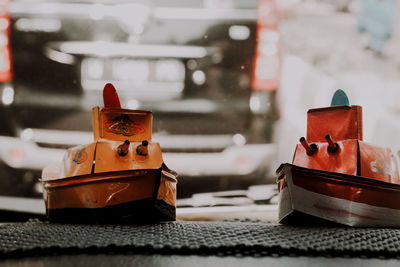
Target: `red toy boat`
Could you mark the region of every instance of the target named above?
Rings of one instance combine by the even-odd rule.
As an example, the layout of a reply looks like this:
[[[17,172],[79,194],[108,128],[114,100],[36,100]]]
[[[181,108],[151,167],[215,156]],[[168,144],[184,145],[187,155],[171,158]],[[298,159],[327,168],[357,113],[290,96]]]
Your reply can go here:
[[[331,107],[312,109],[308,111],[307,124],[307,138],[302,137],[296,149],[292,164],[282,164],[277,171],[277,179],[280,197],[279,204],[279,219],[280,223],[299,224],[311,224],[329,222],[338,223],[351,226],[376,227],[400,227],[400,181],[397,160],[390,149],[372,145],[362,141],[362,110],[360,106],[349,106],[347,98],[343,91],[338,90],[333,97]]]

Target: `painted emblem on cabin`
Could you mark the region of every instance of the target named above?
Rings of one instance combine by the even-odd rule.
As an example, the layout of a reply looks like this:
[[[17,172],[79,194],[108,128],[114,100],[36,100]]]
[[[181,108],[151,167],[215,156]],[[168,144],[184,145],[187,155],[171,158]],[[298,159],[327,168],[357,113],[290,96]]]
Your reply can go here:
[[[119,116],[118,116],[111,119],[105,119],[104,126],[105,124],[105,131],[113,133],[119,135],[127,136],[131,136],[144,133],[145,129],[139,124],[134,122],[128,115],[124,114]]]
[[[386,161],[383,159],[378,155],[377,159],[369,164],[371,164],[371,169],[372,171],[383,175],[390,174],[391,170]]]

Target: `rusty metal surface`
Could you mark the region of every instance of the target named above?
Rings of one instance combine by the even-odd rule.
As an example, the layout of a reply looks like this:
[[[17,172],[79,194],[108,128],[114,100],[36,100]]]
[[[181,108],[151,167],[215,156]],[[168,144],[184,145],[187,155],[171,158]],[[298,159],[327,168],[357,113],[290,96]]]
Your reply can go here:
[[[307,154],[307,150],[300,144],[297,145],[295,155],[293,160],[293,164],[299,166],[308,168],[313,169],[337,172],[355,175],[357,174],[357,140],[347,140],[343,141],[338,141],[339,150],[334,153],[328,151],[329,144],[327,142],[323,142],[313,143],[318,147],[318,151],[312,155]]]
[[[339,140],[356,139],[361,140],[363,139],[362,126],[362,108],[359,106],[339,106],[335,107],[331,107],[314,109],[309,110],[307,114],[307,140],[310,142],[325,142],[325,135],[330,134],[334,140]]]

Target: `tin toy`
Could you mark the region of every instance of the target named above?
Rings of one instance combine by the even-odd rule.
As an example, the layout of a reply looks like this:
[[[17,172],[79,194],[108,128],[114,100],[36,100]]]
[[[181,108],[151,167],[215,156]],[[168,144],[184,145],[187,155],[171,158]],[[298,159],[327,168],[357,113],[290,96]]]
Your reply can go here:
[[[329,222],[361,227],[400,227],[400,181],[397,158],[390,149],[367,143],[363,141],[362,126],[362,108],[358,106],[350,106],[347,97],[343,91],[338,90],[333,97],[331,107],[312,109],[308,111],[307,124],[307,138],[302,137],[296,148],[292,164],[282,164],[277,171],[277,180],[280,197],[279,202],[279,219],[281,223],[296,224],[317,224]]]
[[[43,170],[41,180],[44,190],[44,198],[48,220],[63,222],[126,222],[143,223],[175,220],[175,210],[177,174],[166,166],[163,161],[160,145],[151,141],[152,135],[152,113],[148,111],[121,109],[119,99],[115,89],[111,84],[107,84],[103,91],[104,107],[96,107],[92,108],[94,142],[86,145],[69,148],[66,152],[61,166],[48,166]]]

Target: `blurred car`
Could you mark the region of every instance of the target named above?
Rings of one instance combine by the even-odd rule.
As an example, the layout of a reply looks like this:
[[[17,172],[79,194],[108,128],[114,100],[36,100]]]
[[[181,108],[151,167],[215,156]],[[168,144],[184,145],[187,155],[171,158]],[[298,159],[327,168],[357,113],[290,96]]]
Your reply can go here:
[[[278,116],[275,97],[279,84],[280,54],[277,11],[273,0],[231,1],[122,1],[54,0],[42,1],[15,0],[1,2],[0,33],[0,163],[0,195],[38,196],[40,189],[37,181],[44,166],[60,162],[67,147],[91,142],[91,108],[102,104],[101,90],[106,83],[112,82],[118,90],[124,108],[152,110],[154,115],[154,141],[160,142],[166,164],[179,173],[178,197],[186,197],[196,192],[234,189],[268,181],[269,161],[274,155],[275,147],[272,143],[273,126]]]

